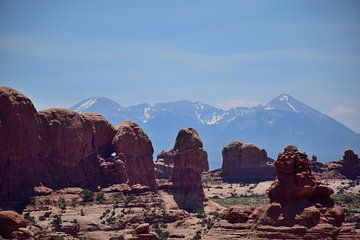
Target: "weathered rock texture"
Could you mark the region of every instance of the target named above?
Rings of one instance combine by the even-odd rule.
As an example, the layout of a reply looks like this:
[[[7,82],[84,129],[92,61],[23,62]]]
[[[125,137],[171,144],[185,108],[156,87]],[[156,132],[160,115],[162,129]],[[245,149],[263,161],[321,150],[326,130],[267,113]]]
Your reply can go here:
[[[173,174],[174,160],[174,156],[176,152],[177,151],[172,150],[168,151],[167,152],[163,151],[159,154],[158,153],[157,159],[155,162],[156,178],[159,179],[171,179]]]
[[[253,144],[242,143],[238,141],[235,141],[223,148],[222,153],[223,158],[222,169],[222,176],[224,180],[228,182],[249,181],[258,181],[271,180],[275,179],[275,170],[273,164],[273,160],[267,156],[266,150],[260,148]]]
[[[285,148],[284,152],[279,155],[275,163],[276,173],[277,178],[273,183],[269,191],[269,197],[272,202],[286,203],[293,200],[311,199],[315,201],[319,200],[324,201],[331,201],[329,196],[334,193],[332,189],[321,184],[321,182],[315,180],[314,176],[312,174],[310,161],[307,157],[307,155],[298,151],[296,147],[292,146],[289,146]]]
[[[155,176],[154,164],[152,159],[153,153],[153,147],[150,139],[145,133],[136,123],[130,121],[126,121],[116,127],[116,134],[112,142],[114,150],[116,153],[125,163],[126,168],[129,180],[129,184],[133,185],[137,183],[149,186],[153,191],[156,187]]]
[[[179,131],[174,148],[175,153],[174,158],[174,166],[172,179],[173,183],[173,190],[174,198],[180,208],[190,211],[196,211],[203,208],[204,193],[201,181],[201,175],[204,169],[208,169],[207,155],[206,151],[204,151],[202,142],[196,130],[192,128],[186,128]]]
[[[315,174],[319,177],[323,179],[350,179],[354,180],[356,179],[360,179],[360,160],[357,154],[356,154],[351,150],[346,150],[344,153],[343,159],[338,161],[333,161],[325,164],[312,160],[312,169]]]
[[[156,233],[152,232],[150,232],[150,225],[147,223],[143,223],[145,224],[140,224],[140,225],[136,227],[135,231],[136,235],[136,240],[158,240],[160,239],[158,235]]]
[[[344,154],[343,159],[338,161],[328,163],[327,165],[328,169],[329,172],[333,172],[333,174],[337,174],[338,173],[345,177],[349,179],[355,179],[360,178],[360,160],[357,154],[356,154],[351,150],[346,150]]]
[[[26,229],[27,224],[25,220],[22,216],[17,213],[13,211],[0,211],[0,238],[2,237],[6,239],[29,239],[34,235],[30,231]]]
[[[269,191],[270,204],[257,208],[249,206],[234,206],[223,211],[221,215],[222,219],[208,234],[204,239],[216,239],[222,235],[222,239],[240,239],[245,236],[256,239],[358,239],[354,226],[348,225],[342,225],[345,217],[342,208],[335,206],[330,197],[333,191],[316,180],[311,173],[311,168],[310,161],[304,153],[298,152],[297,148],[293,146],[288,146],[278,157],[275,163],[277,177]]]
[[[151,159],[153,151],[151,142],[141,128],[134,123],[126,122],[115,129],[103,116],[94,113],[82,114],[66,109],[50,109],[37,112],[32,103],[26,96],[10,88],[0,87],[0,205],[4,206],[6,202],[24,200],[33,193],[36,186],[43,186],[56,189],[69,186],[74,186],[94,188],[99,185],[104,186],[114,183],[144,184],[154,188],[155,184],[154,167]],[[116,156],[111,155],[115,150]]]
[[[156,162],[155,161],[156,177],[159,179],[172,179],[174,164],[174,159],[177,152],[192,148],[193,149],[197,149],[195,148],[201,149],[203,148],[203,144],[197,132],[193,129],[188,128],[190,129],[186,131],[179,131],[177,138],[180,140],[175,142],[174,148],[168,151],[163,151],[159,154],[158,154]],[[201,161],[202,165],[203,171],[208,171],[209,167],[207,159],[207,153],[205,157],[204,153]]]

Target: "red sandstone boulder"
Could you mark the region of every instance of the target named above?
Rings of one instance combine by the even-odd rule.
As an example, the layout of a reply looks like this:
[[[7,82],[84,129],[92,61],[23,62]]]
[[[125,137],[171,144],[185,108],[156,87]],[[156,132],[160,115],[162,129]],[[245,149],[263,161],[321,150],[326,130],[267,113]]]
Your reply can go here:
[[[202,143],[198,134],[194,128],[187,128],[179,131],[174,148],[175,153],[174,160],[174,165],[172,181],[173,181],[173,190],[174,198],[180,208],[190,211],[196,211],[203,208],[202,201],[203,203],[205,197],[201,181],[201,175],[204,169],[208,168],[207,158],[207,154],[202,147]]]
[[[39,168],[39,163],[37,159],[40,153],[40,147],[44,142],[39,133],[41,125],[41,120],[37,112],[30,99],[18,92],[8,87],[0,87],[0,176],[0,203],[8,201],[14,201],[25,198],[31,194],[35,185],[40,181],[37,173]]]
[[[275,170],[273,164],[272,165],[273,160],[268,157],[266,151],[260,148],[253,144],[247,144],[235,141],[223,148],[222,153],[223,158],[222,169],[222,176],[224,180],[229,182],[244,181],[258,181],[271,180],[275,178]]]
[[[312,174],[310,160],[308,159],[306,154],[298,152],[297,148],[289,145],[278,157],[275,163],[277,179],[273,183],[269,191],[269,197],[272,202],[276,202],[285,203],[291,200],[310,199],[315,199],[319,198],[324,199],[329,199],[329,197],[333,192],[333,190],[321,184],[321,182],[315,180],[314,176]]]
[[[234,206],[226,209],[220,214],[221,218],[226,220],[231,223],[246,223],[250,217],[255,208],[256,207],[250,206],[245,206],[237,205],[239,206]]]
[[[149,186],[152,190],[156,189],[155,175],[154,164],[152,158],[153,153],[153,149],[151,141],[145,133],[136,123],[129,121],[125,121],[116,127],[116,134],[112,141],[113,148],[117,155],[125,164],[125,165],[129,180],[129,184],[133,185],[137,183]]]
[[[152,232],[150,232],[150,225],[147,223],[143,223],[136,227],[135,231],[136,235],[136,240],[158,240],[160,239],[158,235],[156,233]]]
[[[152,160],[153,147],[150,140],[140,127],[134,123],[126,122],[116,129],[102,116],[94,113],[82,114],[66,109],[49,109],[37,112],[30,100],[25,96],[11,88],[0,87],[0,205],[7,205],[11,202],[23,201],[33,194],[44,194],[44,189],[50,188],[57,189],[70,186],[93,188],[98,186],[105,187],[115,183],[145,184],[154,190],[155,186],[154,166]],[[112,155],[115,150],[117,156]]]
[[[14,211],[0,211],[0,235],[5,238],[10,238],[12,234],[14,231],[18,231],[19,228],[25,228],[26,226],[26,222],[24,218],[19,214]]]

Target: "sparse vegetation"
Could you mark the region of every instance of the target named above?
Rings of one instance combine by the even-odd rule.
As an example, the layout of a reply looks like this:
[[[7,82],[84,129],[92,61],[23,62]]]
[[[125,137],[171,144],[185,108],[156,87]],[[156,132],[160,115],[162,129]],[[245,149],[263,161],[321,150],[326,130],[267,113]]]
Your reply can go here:
[[[354,222],[356,226],[356,228],[360,228],[360,194],[337,194],[332,196],[332,198],[336,204],[341,205],[344,209],[345,217],[345,221],[350,222]]]
[[[94,192],[92,192],[92,191],[88,189],[84,189],[80,194],[80,195],[83,200],[83,202],[92,202],[94,199]]]
[[[159,235],[160,239],[160,240],[164,240],[168,239],[169,235],[169,233],[168,232],[161,229],[161,226],[164,226],[163,223],[162,224],[158,225],[160,224],[154,224],[154,228],[157,234]]]
[[[205,214],[204,210],[200,210],[196,213],[196,217],[201,219],[206,218],[206,214]]]
[[[65,199],[61,197],[60,199],[59,197],[58,204],[59,208],[63,210],[65,210],[67,205],[66,202],[66,200]]]
[[[52,226],[56,229],[54,230],[59,231],[61,229],[62,223],[61,215],[55,215],[53,220],[52,222]]]
[[[96,202],[101,204],[105,202],[104,192],[98,192],[96,196]]]
[[[202,239],[201,235],[201,231],[197,231],[195,235],[192,240],[201,240]]]
[[[51,212],[46,212],[41,216],[39,217],[39,221],[45,221],[51,214]]]
[[[24,214],[24,218],[30,222],[33,223],[35,223],[35,218],[32,216],[31,216],[29,212],[28,212]]]
[[[74,209],[77,205],[77,198],[76,200],[75,198],[71,200],[71,205]]]
[[[254,194],[250,194],[246,195],[240,194],[242,195],[233,195],[228,197],[222,198],[221,197],[217,196],[210,197],[211,200],[223,206],[228,207],[236,205],[246,205],[259,206],[265,204],[269,201],[267,195],[263,194],[263,195]]]

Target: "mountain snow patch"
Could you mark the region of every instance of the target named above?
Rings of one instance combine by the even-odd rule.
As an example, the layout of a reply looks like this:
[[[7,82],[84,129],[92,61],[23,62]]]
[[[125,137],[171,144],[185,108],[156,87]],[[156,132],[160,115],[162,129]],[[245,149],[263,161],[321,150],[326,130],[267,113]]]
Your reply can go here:
[[[93,97],[95,98],[90,98],[90,99],[86,101],[76,109],[74,110],[77,112],[81,113],[85,110],[90,107],[94,104],[96,103],[97,97]]]

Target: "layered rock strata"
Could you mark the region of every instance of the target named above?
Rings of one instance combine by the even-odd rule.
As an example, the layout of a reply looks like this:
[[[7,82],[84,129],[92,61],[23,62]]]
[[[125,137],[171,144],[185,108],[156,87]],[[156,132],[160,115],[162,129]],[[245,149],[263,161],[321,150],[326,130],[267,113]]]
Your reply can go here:
[[[260,148],[254,144],[250,144],[242,143],[238,141],[234,141],[228,145],[223,148],[222,153],[223,158],[222,169],[222,176],[223,180],[229,182],[250,181],[260,181],[271,180],[275,179],[275,170],[273,164],[273,160],[267,156],[266,150]]]

